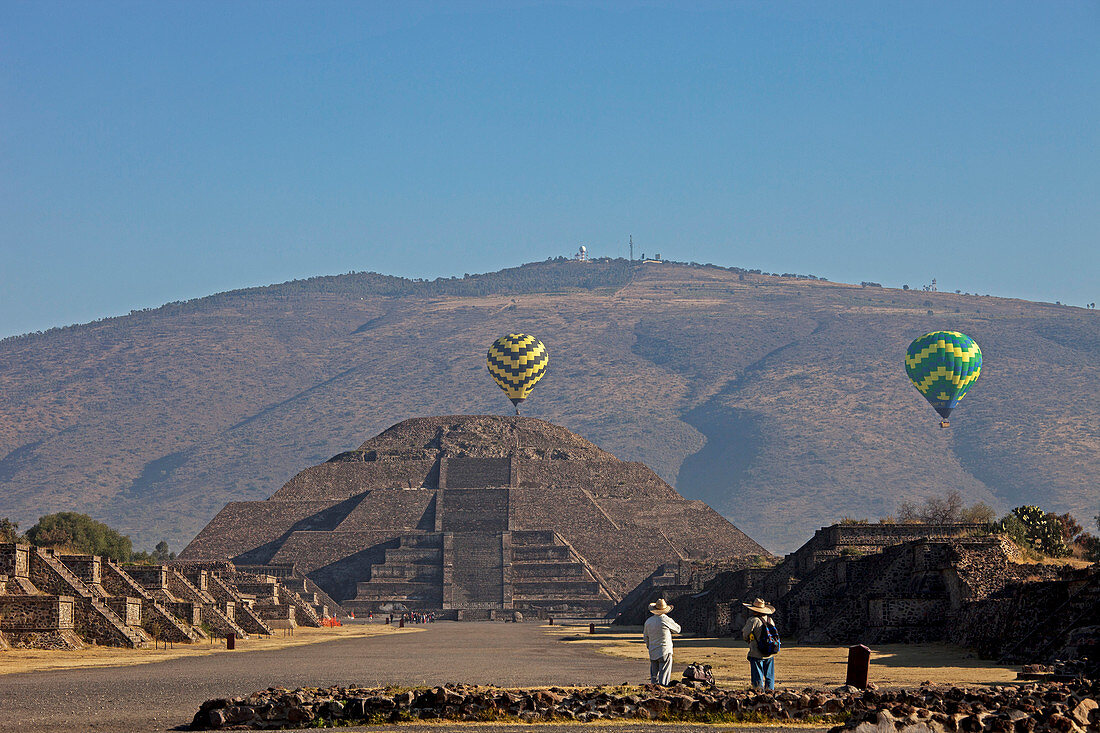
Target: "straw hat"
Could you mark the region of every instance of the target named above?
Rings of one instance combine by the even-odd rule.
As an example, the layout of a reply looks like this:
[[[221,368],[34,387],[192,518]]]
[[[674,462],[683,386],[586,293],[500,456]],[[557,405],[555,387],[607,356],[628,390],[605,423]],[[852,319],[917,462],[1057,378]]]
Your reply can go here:
[[[761,598],[756,598],[752,604],[745,603],[741,604],[753,612],[769,615],[776,613],[774,607],[766,604]]]
[[[673,606],[667,604],[664,598],[660,598],[654,603],[649,603],[649,608],[650,612],[659,615],[666,614],[673,609]]]

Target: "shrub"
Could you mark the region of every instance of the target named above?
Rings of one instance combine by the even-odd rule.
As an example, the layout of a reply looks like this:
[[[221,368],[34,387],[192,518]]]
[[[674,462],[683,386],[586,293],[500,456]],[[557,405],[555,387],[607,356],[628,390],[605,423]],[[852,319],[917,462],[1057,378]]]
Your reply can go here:
[[[884,518],[883,522],[889,519],[902,523],[938,524],[967,523],[992,523],[995,518],[995,511],[982,501],[967,507],[960,493],[956,490],[952,490],[941,496],[928,496],[920,505],[907,501],[898,506],[895,517]]]
[[[1062,535],[1062,526],[1056,515],[1049,515],[1036,506],[1025,505],[1014,509],[1011,515],[1002,520],[1000,529],[1019,543],[1017,536],[1022,533],[1025,544],[1049,557],[1064,557],[1070,554]],[[1020,527],[1010,520],[1010,516],[1018,520]]]
[[[1080,547],[1084,558],[1092,562],[1100,563],[1100,538],[1085,532],[1077,541],[1078,546]]]
[[[960,521],[968,523],[974,523],[989,524],[993,523],[996,518],[996,514],[993,508],[983,502],[978,502],[960,511]]]

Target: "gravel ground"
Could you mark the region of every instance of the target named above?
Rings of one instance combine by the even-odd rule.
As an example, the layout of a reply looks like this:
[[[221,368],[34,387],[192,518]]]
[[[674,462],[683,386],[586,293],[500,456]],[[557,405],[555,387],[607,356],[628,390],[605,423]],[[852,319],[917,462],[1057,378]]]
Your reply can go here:
[[[0,730],[25,732],[70,730],[135,732],[171,730],[188,723],[205,699],[246,694],[272,686],[286,687],[344,685],[430,685],[457,682],[511,686],[582,685],[641,683],[648,675],[648,666],[599,654],[590,649],[559,643],[532,624],[469,623],[437,622],[416,633],[338,640],[274,651],[228,653],[125,667],[25,673],[0,676]],[[577,730],[577,726],[462,726],[463,730],[482,730],[495,732]],[[454,724],[437,725],[400,725],[400,732],[443,731]],[[631,725],[597,727],[601,731],[639,731],[656,727]],[[699,730],[700,726],[659,726],[662,731]],[[378,726],[343,730],[386,730]]]

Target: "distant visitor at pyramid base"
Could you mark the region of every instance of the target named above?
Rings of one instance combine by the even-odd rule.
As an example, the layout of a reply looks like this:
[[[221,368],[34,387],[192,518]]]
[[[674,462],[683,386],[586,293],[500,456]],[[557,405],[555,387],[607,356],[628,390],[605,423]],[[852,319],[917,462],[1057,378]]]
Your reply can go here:
[[[560,426],[529,417],[449,416],[410,419],[395,425],[354,450],[302,471],[266,501],[229,503],[182,552],[180,560],[231,560],[242,570],[273,575],[305,574],[345,608],[358,613],[435,610],[445,618],[465,620],[507,618],[516,613],[533,616],[602,616],[660,565],[682,561],[725,561],[770,553],[701,501],[685,499],[644,464],[620,460]]]

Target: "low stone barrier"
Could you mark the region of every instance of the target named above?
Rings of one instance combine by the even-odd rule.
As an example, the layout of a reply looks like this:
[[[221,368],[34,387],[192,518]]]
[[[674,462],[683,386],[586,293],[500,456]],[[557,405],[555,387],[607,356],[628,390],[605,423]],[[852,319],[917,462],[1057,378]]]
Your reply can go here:
[[[958,688],[938,689],[926,686],[918,690],[881,693],[864,693],[863,700],[878,697],[878,703],[853,713],[846,723],[831,729],[830,733],[894,733],[899,730],[905,733],[1080,733],[1100,730],[1100,712],[1097,701],[1100,696],[1100,680],[1067,682],[1050,682],[986,688]]]
[[[270,688],[245,697],[205,701],[191,723],[191,729],[267,729],[329,725],[372,724],[422,720],[551,722],[627,719],[721,723],[761,723],[787,721],[818,724],[841,723],[829,733],[854,730],[858,733],[979,733],[1034,733],[1038,732],[1077,733],[1100,730],[1096,702],[1100,686],[1095,681],[973,688],[922,687],[914,690],[861,691],[854,688],[785,690],[772,694],[681,685],[671,686],[517,689],[451,684],[440,687],[413,689],[375,688]]]

